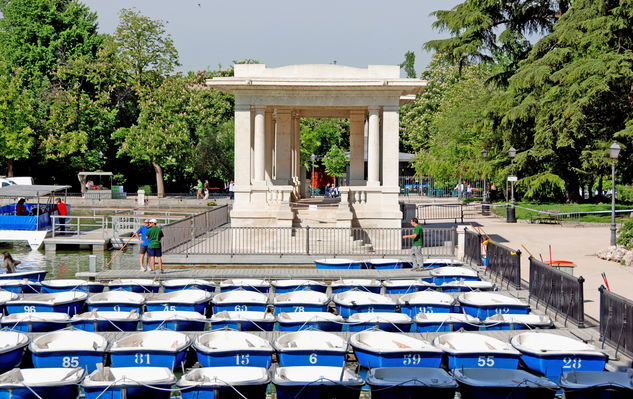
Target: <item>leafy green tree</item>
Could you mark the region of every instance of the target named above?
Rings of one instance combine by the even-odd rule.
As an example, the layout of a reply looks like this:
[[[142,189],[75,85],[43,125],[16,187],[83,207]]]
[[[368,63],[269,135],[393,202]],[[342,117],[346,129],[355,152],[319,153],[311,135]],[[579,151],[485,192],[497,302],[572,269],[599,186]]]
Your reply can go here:
[[[194,166],[194,172],[199,175],[214,177],[224,181],[229,181],[233,179],[234,173],[233,162],[234,164],[234,121],[230,119],[215,125],[206,125],[205,131],[196,131],[199,136],[199,141],[197,145],[192,158]]]
[[[335,145],[330,148],[324,156],[322,161],[325,168],[326,173],[331,176],[336,177],[340,177],[344,175],[346,171],[346,168],[349,163],[344,150]]]
[[[349,134],[350,128],[348,119],[322,118],[318,119],[314,118],[304,118],[300,120],[301,126],[300,141],[301,145],[300,152],[300,158],[301,164],[309,168],[311,165],[310,155],[314,154],[320,158],[324,156],[332,147],[349,148]]]
[[[415,53],[411,51],[407,51],[405,54],[405,60],[400,64],[400,68],[404,70],[406,74],[407,78],[416,78],[417,76],[414,65],[415,65]]]

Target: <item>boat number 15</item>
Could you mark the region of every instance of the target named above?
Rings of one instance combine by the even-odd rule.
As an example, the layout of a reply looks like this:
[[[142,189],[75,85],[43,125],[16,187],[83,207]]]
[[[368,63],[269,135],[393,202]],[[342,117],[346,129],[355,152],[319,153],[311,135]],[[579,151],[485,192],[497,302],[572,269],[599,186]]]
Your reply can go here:
[[[236,354],[235,357],[236,361],[236,365],[248,365],[249,363],[249,354]]]
[[[477,360],[477,366],[480,367],[494,367],[494,357],[492,356],[479,356]]]
[[[580,358],[572,357],[566,357],[562,359],[563,361],[563,369],[580,369],[581,367],[581,360]]]
[[[419,365],[421,361],[421,355],[418,353],[414,354],[404,354],[403,359],[403,365],[407,366],[414,365]]]

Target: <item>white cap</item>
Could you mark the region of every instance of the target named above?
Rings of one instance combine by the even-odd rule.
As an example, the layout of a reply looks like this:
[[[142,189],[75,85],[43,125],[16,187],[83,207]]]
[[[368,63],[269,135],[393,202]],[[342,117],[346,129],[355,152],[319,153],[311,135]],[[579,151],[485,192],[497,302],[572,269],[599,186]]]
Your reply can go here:
[[[153,223],[157,223],[157,219],[153,218],[148,222]]]

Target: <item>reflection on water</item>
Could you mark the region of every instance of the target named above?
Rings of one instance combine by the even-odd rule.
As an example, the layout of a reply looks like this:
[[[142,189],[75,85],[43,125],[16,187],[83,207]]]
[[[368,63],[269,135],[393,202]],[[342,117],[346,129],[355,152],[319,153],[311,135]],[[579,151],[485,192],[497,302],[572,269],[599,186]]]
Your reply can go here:
[[[16,268],[20,271],[35,268],[45,268],[48,272],[46,279],[57,278],[73,278],[77,272],[83,272],[88,271],[89,265],[89,255],[93,255],[90,249],[80,250],[59,250],[55,253],[42,250],[32,251],[26,243],[24,244],[0,244],[0,252],[9,251],[16,260],[20,260],[21,264]],[[138,267],[138,246],[127,246],[113,261],[110,266],[113,269],[133,269]],[[116,254],[119,250],[112,250],[101,253],[94,253],[96,260],[97,271],[101,271]],[[4,272],[4,268],[0,268],[0,273]]]

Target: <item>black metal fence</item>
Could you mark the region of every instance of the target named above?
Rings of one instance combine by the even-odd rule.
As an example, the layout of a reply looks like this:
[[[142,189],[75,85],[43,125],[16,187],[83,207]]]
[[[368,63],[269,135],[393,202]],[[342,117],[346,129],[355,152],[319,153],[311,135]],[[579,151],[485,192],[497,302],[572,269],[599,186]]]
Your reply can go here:
[[[633,301],[609,291],[604,286],[600,286],[600,328],[601,340],[610,344],[616,347],[616,357],[619,350],[623,351],[630,356],[633,356]]]
[[[464,251],[464,259],[465,261],[478,266],[481,265],[481,250],[482,236],[475,232],[470,231],[465,228]]]
[[[501,244],[490,241],[486,244],[486,266],[492,277],[493,273],[498,278],[507,282],[508,286],[512,285],[517,289],[521,289],[521,272],[520,261],[521,251],[517,250],[515,251]]]
[[[180,220],[166,225],[162,228],[164,235],[162,242],[163,250],[167,251],[171,250],[191,241],[224,224],[228,223],[229,219],[229,212],[228,205],[224,205]]]
[[[545,305],[546,312],[551,307],[556,313],[555,319],[560,314],[565,317],[565,326],[569,318],[580,327],[584,327],[584,297],[583,288],[584,278],[581,276],[577,278],[567,273],[557,270],[549,265],[530,257],[529,290],[529,294],[530,298],[535,299],[537,308],[541,303]]]

